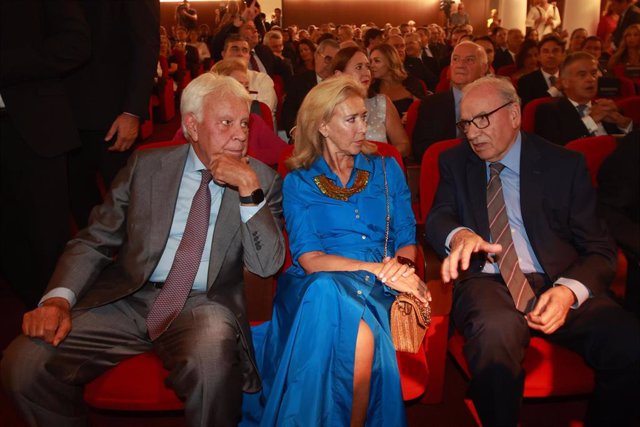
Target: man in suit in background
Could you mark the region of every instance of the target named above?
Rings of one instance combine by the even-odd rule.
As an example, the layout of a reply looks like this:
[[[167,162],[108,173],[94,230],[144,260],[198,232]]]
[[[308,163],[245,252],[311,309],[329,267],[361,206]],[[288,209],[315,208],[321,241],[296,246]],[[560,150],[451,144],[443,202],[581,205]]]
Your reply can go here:
[[[413,151],[415,160],[420,162],[424,153],[429,146],[439,141],[459,137],[455,124],[459,117],[459,103],[462,96],[462,88],[468,84],[485,75],[488,69],[487,57],[483,47],[469,41],[464,41],[456,46],[451,56],[451,89],[445,92],[438,93],[428,96],[422,101],[418,111],[418,117],[413,136]]]
[[[619,142],[615,151],[605,159],[600,168],[598,175],[598,204],[599,212],[605,220],[616,242],[623,251],[627,259],[627,278],[623,305],[640,319],[640,170],[637,165],[640,157],[640,129],[635,129]]]
[[[620,16],[617,26],[613,33],[613,42],[616,48],[620,47],[622,40],[622,36],[626,28],[631,25],[636,23],[640,23],[640,8],[636,5],[634,0],[611,0],[611,9]]]
[[[297,113],[303,100],[307,93],[321,81],[331,76],[331,63],[335,55],[339,50],[339,43],[334,39],[324,39],[318,46],[314,54],[315,71],[306,71],[293,77],[287,85],[285,89],[286,95],[283,105],[282,113],[279,128],[288,133],[295,124]]]
[[[416,79],[423,82],[429,90],[435,90],[439,78],[427,68],[419,57],[413,57],[408,55],[407,52],[405,40],[402,36],[396,35],[392,35],[387,38],[385,43],[394,47],[397,51],[403,63],[403,65],[410,77],[410,81],[417,83]],[[412,33],[408,33],[407,36],[412,35],[417,38],[418,36]],[[419,48],[416,52],[419,56]],[[409,82],[405,82],[406,85]]]
[[[67,170],[67,152],[81,145],[70,103],[63,84],[63,77],[87,61],[90,55],[90,30],[76,1],[67,0],[26,0],[0,2],[0,137],[0,180],[2,187],[0,194],[0,249],[1,273],[29,309],[35,307],[55,266],[56,261],[70,236]]]
[[[185,402],[185,415],[189,426],[236,426],[240,419],[242,391],[258,391],[261,382],[254,363],[252,340],[244,304],[243,268],[263,277],[276,273],[284,260],[285,247],[280,228],[282,217],[281,179],[270,167],[246,157],[250,98],[245,88],[234,79],[206,73],[191,82],[181,96],[182,127],[189,144],[135,152],[114,181],[108,198],[94,210],[90,225],[69,242],[50,281],[40,307],[24,315],[23,332],[6,350],[1,365],[4,390],[14,399],[30,426],[86,425],[82,386],[124,359],[153,349],[170,372],[167,382]]]
[[[404,36],[406,42],[408,45],[410,39],[407,37],[413,34],[417,35],[419,40],[420,48],[419,54],[412,54],[412,55],[420,58],[425,66],[439,79],[440,67],[437,54],[439,52],[435,45],[431,42],[429,29],[425,27],[418,27],[415,33],[410,33]]]
[[[83,147],[69,152],[69,180],[72,211],[78,228],[86,226],[91,209],[102,200],[96,178],[98,173],[107,189],[118,171],[126,162],[138,134],[139,125],[148,117],[149,101],[156,73],[159,48],[159,0],[126,1],[94,0],[84,0],[80,3],[92,32],[90,61],[69,75],[65,80]]]
[[[537,98],[548,97],[557,97],[563,95],[559,87],[559,68],[564,58],[565,48],[564,42],[554,35],[546,36],[538,43],[539,51],[540,69],[525,75],[518,80],[518,94],[522,101],[522,107],[532,100]]]
[[[631,426],[637,419],[638,383],[640,379],[640,327],[636,319],[607,297],[607,289],[615,273],[616,253],[614,243],[595,212],[595,195],[583,157],[578,153],[566,150],[534,135],[521,133],[519,99],[511,83],[503,79],[485,77],[464,88],[459,125],[464,131],[468,141],[442,154],[440,160],[440,183],[427,222],[427,240],[444,259],[441,271],[443,282],[455,281],[452,314],[455,327],[465,336],[464,352],[472,374],[470,393],[483,425],[517,426],[525,376],[521,365],[532,334],[580,353],[595,371],[595,390],[588,409],[586,425]]]
[[[622,115],[614,101],[605,98],[592,102],[598,91],[598,79],[599,73],[597,60],[587,52],[580,51],[566,56],[560,69],[561,85],[565,96],[556,98],[549,103],[542,104],[536,109],[535,124],[535,133],[556,144],[563,145],[575,139],[596,135],[604,135],[618,133],[627,133],[632,129],[633,124],[631,119]]]

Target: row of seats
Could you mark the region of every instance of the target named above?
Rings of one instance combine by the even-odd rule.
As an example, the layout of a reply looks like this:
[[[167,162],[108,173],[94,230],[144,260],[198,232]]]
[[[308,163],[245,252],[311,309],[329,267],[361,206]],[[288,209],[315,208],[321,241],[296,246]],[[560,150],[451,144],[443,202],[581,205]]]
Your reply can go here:
[[[436,403],[441,401],[443,394],[445,361],[447,350],[465,373],[470,376],[463,352],[464,338],[456,332],[449,340],[449,313],[451,305],[452,286],[435,279],[427,281],[433,296],[433,322],[418,354],[397,353],[405,401],[421,398],[423,403]],[[168,373],[153,352],[147,352],[127,360],[108,371],[86,386],[85,399],[90,406],[101,409],[144,411],[161,411],[183,409],[182,403],[164,383]],[[593,372],[577,354],[535,336],[526,354],[524,364],[526,373],[524,397],[564,396],[589,393],[593,387]],[[453,139],[434,144],[426,151],[422,160],[419,181],[419,205],[417,217],[419,230],[423,227],[435,195],[439,180],[438,161],[440,153],[460,143],[462,139]],[[571,141],[566,148],[582,152],[586,157],[587,165],[594,183],[602,161],[615,149],[616,143],[612,136],[600,136]],[[396,148],[388,144],[377,143],[380,154],[395,158],[405,171],[405,165]],[[287,172],[283,162],[291,155],[294,146],[289,146],[282,154],[278,170],[283,177]],[[425,255],[421,252],[418,264],[420,277],[427,278],[424,261]],[[145,149],[172,145],[174,141],[146,144]],[[291,258],[289,253],[284,266],[291,265]],[[468,400],[467,404],[474,414],[473,404]],[[430,264],[429,269],[438,268]]]

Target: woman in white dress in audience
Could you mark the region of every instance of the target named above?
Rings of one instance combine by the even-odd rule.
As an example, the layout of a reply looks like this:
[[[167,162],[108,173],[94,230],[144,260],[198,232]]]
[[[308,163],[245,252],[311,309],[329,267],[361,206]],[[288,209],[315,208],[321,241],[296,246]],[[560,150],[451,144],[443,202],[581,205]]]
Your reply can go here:
[[[395,146],[404,158],[411,153],[411,143],[402,124],[400,116],[392,102],[386,95],[378,94],[364,100],[368,111],[366,139],[372,141],[387,142]],[[368,91],[372,78],[369,61],[365,52],[357,47],[347,47],[340,50],[333,58],[332,67],[334,74],[346,74],[355,77]]]

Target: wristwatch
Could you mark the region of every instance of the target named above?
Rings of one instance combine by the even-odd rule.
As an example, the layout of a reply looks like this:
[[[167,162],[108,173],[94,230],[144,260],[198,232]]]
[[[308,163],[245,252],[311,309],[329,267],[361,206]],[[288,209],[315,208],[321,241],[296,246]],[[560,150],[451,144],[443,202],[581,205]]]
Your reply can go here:
[[[239,198],[241,203],[244,204],[254,204],[256,205],[261,203],[264,199],[264,194],[263,189],[259,188],[255,190],[248,196],[240,196]]]

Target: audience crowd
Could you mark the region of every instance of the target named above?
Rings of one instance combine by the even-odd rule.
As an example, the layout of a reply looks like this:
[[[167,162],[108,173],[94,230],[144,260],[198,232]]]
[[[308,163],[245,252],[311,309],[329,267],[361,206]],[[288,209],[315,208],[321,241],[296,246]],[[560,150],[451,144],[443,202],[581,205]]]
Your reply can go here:
[[[215,12],[214,21],[207,23],[186,0],[175,9],[175,26],[159,28],[159,48],[153,88],[149,105],[150,121],[165,101],[161,93],[169,91],[173,109],[179,102],[190,82],[203,75],[229,76],[240,82],[250,96],[248,154],[274,168],[288,144],[295,143],[297,114],[309,92],[335,75],[350,75],[357,84],[353,89],[366,107],[366,140],[393,145],[408,164],[419,165],[425,152],[439,141],[467,137],[485,128],[492,129],[493,114],[506,107],[499,115],[507,123],[512,117],[533,118],[532,134],[537,146],[543,138],[560,147],[590,136],[612,135],[624,141],[608,162],[598,184],[598,212],[627,258],[626,298],[619,302],[640,318],[640,251],[637,158],[640,122],[640,9],[634,0],[613,0],[608,2],[595,35],[580,27],[566,34],[555,2],[536,0],[526,15],[526,30],[502,27],[496,10],[486,28],[473,28],[461,2],[444,27],[434,23],[409,21],[405,23],[338,23],[319,23],[303,28],[288,22],[281,8],[268,18],[256,1],[230,1]],[[109,138],[116,140],[113,118],[144,123],[147,112],[126,107],[109,121],[102,120],[95,138],[101,143],[110,125]],[[13,83],[22,84],[14,75],[7,85],[0,86],[2,118],[21,124],[19,118],[11,116]],[[496,94],[506,82],[513,87],[515,99],[490,112],[475,107],[488,99],[504,101]],[[566,154],[563,148],[552,147],[546,155],[556,154],[553,165],[575,168],[575,158]],[[102,156],[124,166],[130,152],[129,146],[103,152]],[[68,157],[70,172],[81,161],[94,176],[98,167],[71,149]],[[444,235],[435,238],[447,252],[440,254],[449,259],[449,248],[459,243]],[[74,205],[77,183],[71,182],[63,199]],[[186,127],[178,131],[177,140],[193,142]],[[87,225],[88,208],[74,219],[79,226]],[[8,263],[3,251],[3,274],[10,278]],[[470,92],[478,99],[478,105],[462,99]],[[37,287],[38,294],[47,286],[41,273]],[[635,170],[635,175],[620,177],[621,168]],[[115,172],[96,181],[109,185]],[[568,220],[564,215],[575,214],[556,211],[558,221]],[[461,202],[455,194],[448,194],[450,204]],[[31,291],[27,304],[33,307],[37,301]],[[82,46],[86,51],[77,62],[86,61],[89,46]],[[50,255],[47,261],[47,275],[53,269]],[[85,41],[88,29],[83,27],[78,30]],[[34,157],[51,157],[51,153],[37,152]],[[56,257],[63,251],[57,236]],[[14,196],[3,191],[1,202]],[[542,206],[560,211],[563,206]],[[71,83],[77,71],[61,70],[71,73]],[[86,129],[78,125],[81,138]],[[157,43],[147,44],[157,52]],[[57,168],[66,167],[67,157]],[[161,22],[156,15],[151,25]],[[614,160],[624,167],[612,167]],[[635,164],[628,163],[635,156]]]

